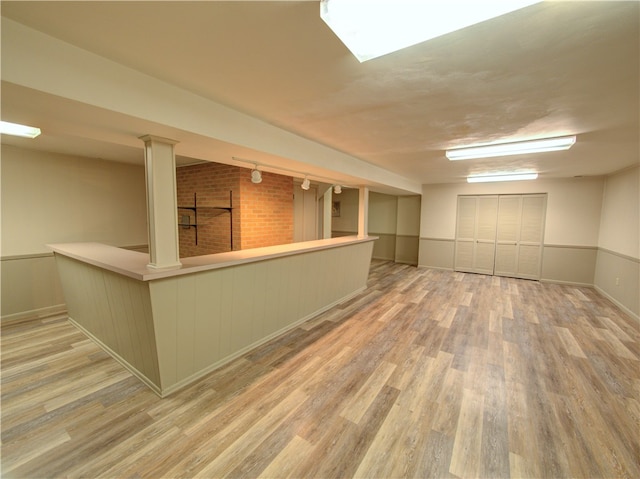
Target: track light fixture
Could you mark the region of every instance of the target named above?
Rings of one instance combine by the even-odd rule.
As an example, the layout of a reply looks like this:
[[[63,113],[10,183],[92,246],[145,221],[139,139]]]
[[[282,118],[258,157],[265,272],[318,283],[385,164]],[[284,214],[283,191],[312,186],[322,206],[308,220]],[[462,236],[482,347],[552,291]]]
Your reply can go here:
[[[261,171],[257,169],[257,164],[253,170],[252,169],[251,175],[251,179],[252,183],[257,184],[261,183],[262,181],[262,176]]]
[[[262,182],[262,171],[257,168],[267,168],[268,171],[278,174],[285,174],[290,173],[290,176],[297,178],[303,177],[301,188],[304,190],[310,190],[311,182],[307,173],[272,164],[268,164],[261,162],[259,163],[254,160],[250,160],[232,156],[231,159],[235,162],[239,162],[249,164],[253,166],[251,169],[251,179],[252,183],[257,184]],[[326,184],[332,184],[336,194],[340,194],[342,190],[342,185],[333,184],[336,178],[327,178],[315,175],[313,175],[314,180]]]

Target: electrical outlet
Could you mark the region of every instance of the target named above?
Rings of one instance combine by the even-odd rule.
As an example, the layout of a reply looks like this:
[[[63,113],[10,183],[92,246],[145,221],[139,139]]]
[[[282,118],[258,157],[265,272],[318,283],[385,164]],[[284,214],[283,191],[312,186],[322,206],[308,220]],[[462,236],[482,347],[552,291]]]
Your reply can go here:
[[[616,286],[619,286],[620,282],[619,277],[616,277],[615,282]]]

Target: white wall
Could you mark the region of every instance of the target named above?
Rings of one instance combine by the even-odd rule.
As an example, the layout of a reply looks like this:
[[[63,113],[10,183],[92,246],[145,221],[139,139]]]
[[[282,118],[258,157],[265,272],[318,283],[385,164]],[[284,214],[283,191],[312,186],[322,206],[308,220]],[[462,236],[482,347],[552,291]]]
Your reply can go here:
[[[542,180],[515,183],[459,184],[431,185],[423,185],[420,237],[424,238],[455,239],[456,208],[458,195],[548,193],[547,213],[544,242],[548,244],[583,246],[597,246],[599,230],[604,180],[600,178],[580,178],[576,179]]]
[[[145,178],[144,167],[113,162],[29,150],[3,145],[2,150],[1,171],[2,257],[49,252],[46,243],[64,242],[95,241],[118,246],[133,246],[147,243]]]
[[[598,246],[636,259],[640,258],[640,167],[636,167],[608,177],[605,181],[600,229],[598,241]]]
[[[394,196],[372,192],[369,195],[369,213],[368,224],[369,234],[396,234],[397,222],[398,198]]]
[[[420,234],[420,219],[421,197],[417,195],[415,196],[405,196],[396,198],[398,202],[397,219],[397,226],[396,231],[398,235],[417,236]]]
[[[598,243],[598,251],[594,279],[594,286],[599,291],[636,319],[640,319],[640,166],[606,177],[604,190],[600,231]]]
[[[2,145],[1,158],[1,255],[0,260],[1,282],[1,315],[3,320],[57,313],[64,310],[65,304],[53,256],[45,245],[51,243],[93,241],[119,246],[138,246],[147,244],[145,176],[144,167],[71,156],[55,154]]]

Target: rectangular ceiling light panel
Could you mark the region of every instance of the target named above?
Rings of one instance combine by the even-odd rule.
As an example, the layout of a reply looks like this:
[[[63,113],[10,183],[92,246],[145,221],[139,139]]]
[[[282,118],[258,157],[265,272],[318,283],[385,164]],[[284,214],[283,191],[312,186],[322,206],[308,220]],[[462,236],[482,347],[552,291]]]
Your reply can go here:
[[[425,41],[540,2],[540,0],[361,0],[321,0],[320,16],[361,63]]]
[[[41,134],[41,130],[39,128],[13,123],[4,121],[0,121],[0,133],[10,135],[31,138],[35,138]]]
[[[481,158],[488,158],[504,156],[556,151],[569,149],[576,141],[576,136],[568,136],[566,137],[561,137],[510,143],[496,144],[447,150],[446,155],[449,160],[463,160]]]
[[[471,183],[494,182],[505,181],[534,180],[537,179],[538,175],[537,173],[522,173],[518,174],[512,174],[490,175],[483,175],[471,176],[467,177],[467,182]]]

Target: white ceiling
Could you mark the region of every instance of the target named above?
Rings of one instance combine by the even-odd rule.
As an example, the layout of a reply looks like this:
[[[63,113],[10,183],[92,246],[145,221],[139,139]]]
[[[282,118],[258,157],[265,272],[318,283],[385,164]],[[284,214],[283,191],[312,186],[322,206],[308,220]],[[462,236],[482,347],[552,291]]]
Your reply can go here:
[[[2,2],[2,16],[159,79],[420,183],[462,182],[467,174],[510,169],[535,169],[544,178],[604,175],[639,162],[640,3],[636,1],[548,1],[362,64],[356,60],[319,18],[319,1],[153,2]],[[49,129],[37,146],[59,152],[124,161],[142,161],[142,145],[120,140],[106,125],[134,120],[44,94],[35,94],[12,84],[2,84],[2,119],[10,121],[30,120]],[[577,134],[577,143],[570,151],[497,159],[450,162],[443,156],[446,148],[476,143],[561,135]],[[260,155],[236,145],[218,144],[221,157]],[[192,135],[184,146],[191,157],[199,158],[198,135]],[[3,137],[3,142],[33,147],[34,143]],[[268,156],[268,163],[276,165],[280,159]]]

